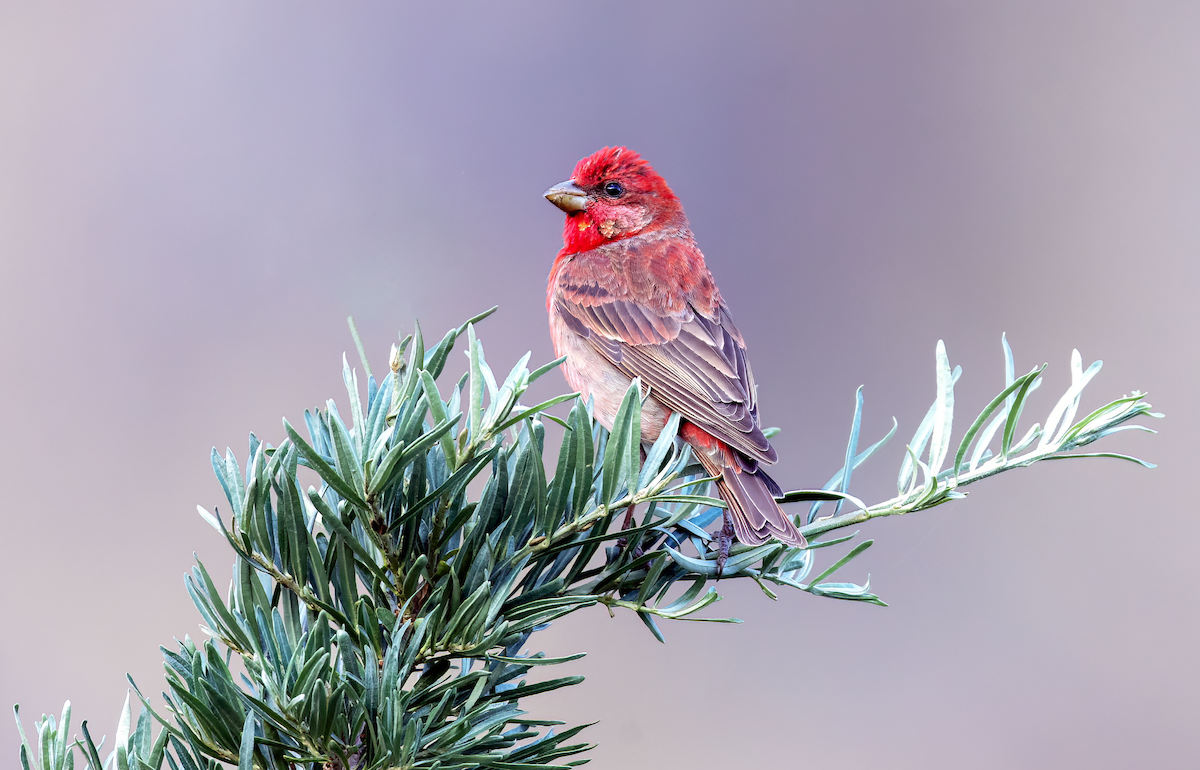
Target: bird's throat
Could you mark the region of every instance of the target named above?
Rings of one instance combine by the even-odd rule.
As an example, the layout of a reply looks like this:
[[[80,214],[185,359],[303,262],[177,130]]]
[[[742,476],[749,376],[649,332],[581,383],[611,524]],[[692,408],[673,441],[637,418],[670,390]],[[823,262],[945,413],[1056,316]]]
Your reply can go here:
[[[608,239],[586,211],[567,216],[563,233],[564,253],[578,253],[596,248]]]

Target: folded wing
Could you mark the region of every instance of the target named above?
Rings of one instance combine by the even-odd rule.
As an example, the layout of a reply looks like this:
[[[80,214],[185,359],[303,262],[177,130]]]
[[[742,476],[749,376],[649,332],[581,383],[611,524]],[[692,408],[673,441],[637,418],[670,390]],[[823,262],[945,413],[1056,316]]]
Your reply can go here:
[[[774,463],[778,457],[758,425],[754,379],[746,358],[744,343],[726,307],[721,303],[707,316],[689,303],[678,313],[657,312],[641,303],[625,299],[610,299],[581,289],[577,292],[560,290],[554,304],[570,328],[584,338],[614,366],[629,377],[640,377],[659,401],[745,456],[744,469],[754,471],[757,462]]]

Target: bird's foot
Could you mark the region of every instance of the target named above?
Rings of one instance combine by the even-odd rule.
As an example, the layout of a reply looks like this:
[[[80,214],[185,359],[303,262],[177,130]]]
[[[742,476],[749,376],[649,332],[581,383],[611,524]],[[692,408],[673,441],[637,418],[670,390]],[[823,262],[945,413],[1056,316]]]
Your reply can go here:
[[[734,536],[734,530],[731,515],[726,511],[723,516],[723,525],[718,537],[718,546],[716,562],[716,579],[719,580],[723,575],[724,567],[728,559]]]
[[[626,514],[621,527],[622,531],[627,530],[634,526],[634,512],[635,506],[630,505],[627,509]],[[632,551],[633,558],[638,558],[643,555],[643,551],[641,547],[641,537],[638,535],[637,541]],[[628,545],[628,539],[625,537],[620,537],[615,543],[618,548],[623,551]]]

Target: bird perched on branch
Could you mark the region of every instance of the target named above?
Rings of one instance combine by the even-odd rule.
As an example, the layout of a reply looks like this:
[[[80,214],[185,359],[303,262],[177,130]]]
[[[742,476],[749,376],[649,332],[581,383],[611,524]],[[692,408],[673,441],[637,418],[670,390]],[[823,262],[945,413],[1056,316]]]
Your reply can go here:
[[[760,428],[754,381],[743,340],[696,243],[681,204],[662,177],[636,153],[622,147],[605,148],[578,162],[570,180],[551,187],[544,196],[565,213],[564,244],[550,271],[547,300],[551,334],[557,355],[566,357],[563,369],[570,386],[594,400],[595,418],[611,430],[616,413],[633,377],[650,388],[642,410],[642,441],[654,441],[673,412],[681,413],[679,436],[691,446],[727,504],[719,543],[718,573],[725,563],[733,535],[745,545],[760,545],[773,538],[800,547],[806,540],[775,499],[781,490],[761,467],[775,462],[778,456]]]

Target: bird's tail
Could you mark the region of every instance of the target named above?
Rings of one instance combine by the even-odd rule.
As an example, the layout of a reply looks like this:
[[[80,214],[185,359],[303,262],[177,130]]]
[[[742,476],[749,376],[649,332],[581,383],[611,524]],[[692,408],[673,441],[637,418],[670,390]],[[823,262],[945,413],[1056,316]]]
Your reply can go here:
[[[685,436],[708,474],[715,477],[718,492],[727,505],[737,541],[755,547],[774,539],[795,546],[803,547],[808,543],[790,517],[780,507],[774,497],[782,492],[779,487],[755,461],[739,457],[728,446],[704,433],[704,441],[694,440],[692,436]]]
[[[790,517],[780,507],[774,498],[774,491],[779,489],[772,480],[760,469],[750,472],[734,467],[727,466],[721,469],[721,476],[716,483],[719,493],[729,507],[737,541],[753,546],[761,545],[773,538],[793,546],[803,547],[808,543]]]

